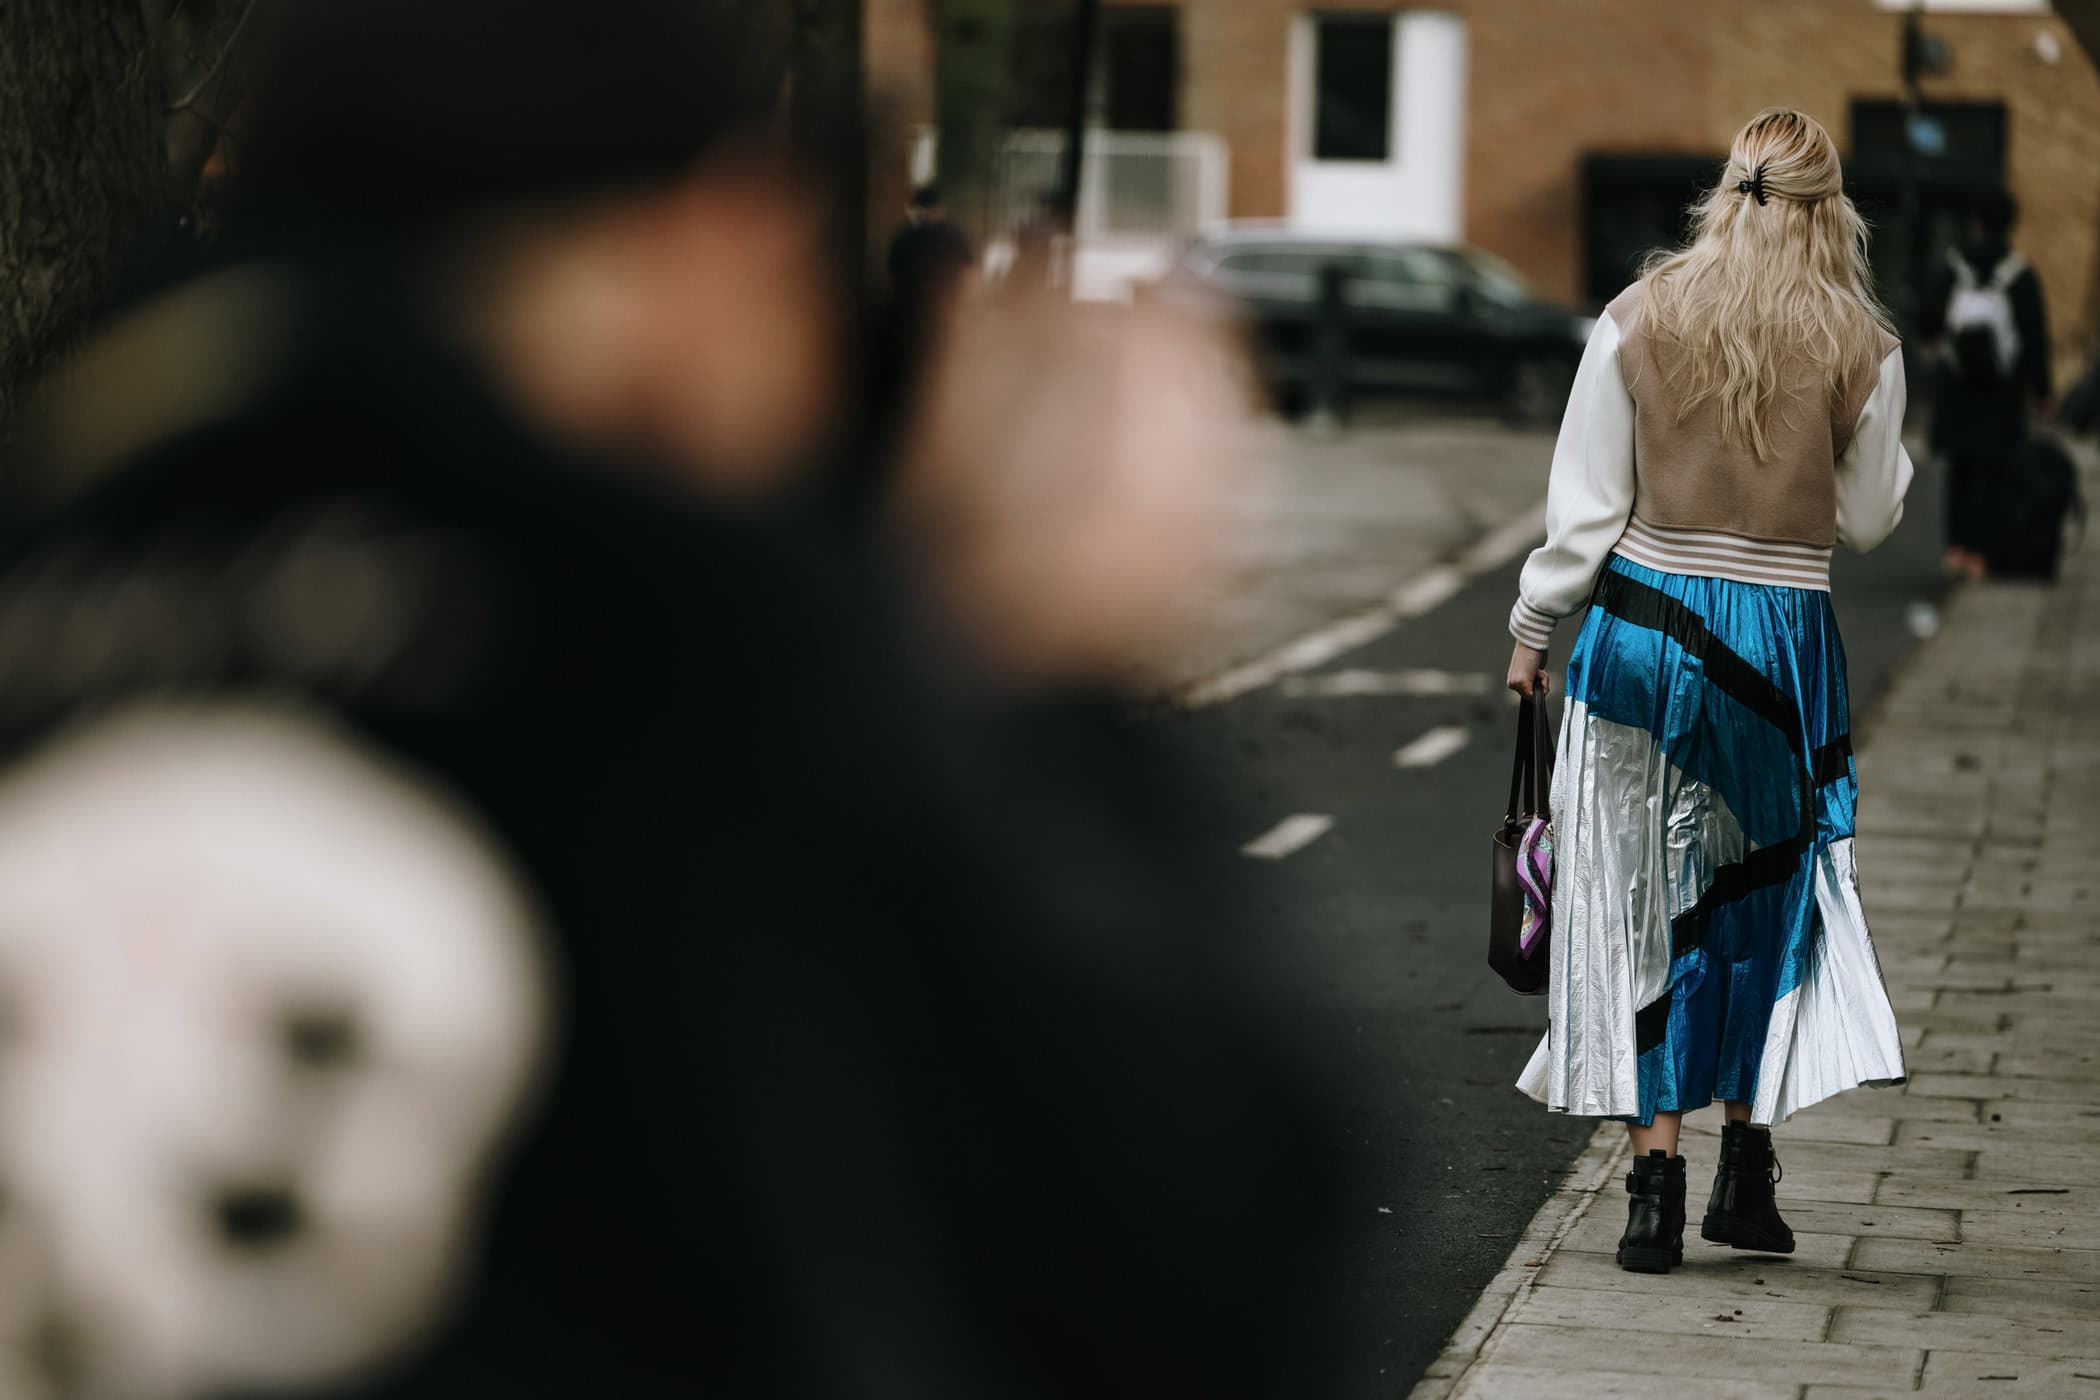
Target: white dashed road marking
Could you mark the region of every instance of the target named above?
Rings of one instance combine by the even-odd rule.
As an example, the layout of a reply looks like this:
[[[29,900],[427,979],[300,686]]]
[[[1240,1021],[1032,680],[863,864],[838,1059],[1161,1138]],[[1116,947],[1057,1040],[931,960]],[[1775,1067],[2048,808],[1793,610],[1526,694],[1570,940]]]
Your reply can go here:
[[[1242,853],[1248,857],[1267,860],[1281,860],[1317,840],[1335,826],[1332,816],[1313,814],[1297,814],[1287,818],[1268,832],[1243,846]]]
[[[1505,564],[1544,538],[1544,498],[1473,543],[1449,563],[1436,565],[1398,587],[1382,602],[1308,633],[1258,658],[1176,692],[1169,698],[1186,708],[1199,708],[1224,702],[1277,683],[1283,677],[1311,671],[1386,634],[1401,623],[1424,616],[1457,594],[1469,579]]]
[[[1390,605],[1398,620],[1424,616],[1463,590],[1466,577],[1459,569],[1446,565],[1432,568],[1399,588],[1391,595]]]
[[[1436,764],[1465,748],[1470,741],[1470,731],[1460,726],[1441,726],[1430,730],[1397,751],[1394,756],[1394,764],[1401,768],[1426,768]]]
[[[1285,679],[1279,687],[1280,693],[1289,698],[1319,699],[1370,696],[1433,697],[1462,697],[1489,696],[1502,687],[1502,677],[1488,674],[1419,669],[1384,672],[1360,669],[1347,669],[1326,674]]]

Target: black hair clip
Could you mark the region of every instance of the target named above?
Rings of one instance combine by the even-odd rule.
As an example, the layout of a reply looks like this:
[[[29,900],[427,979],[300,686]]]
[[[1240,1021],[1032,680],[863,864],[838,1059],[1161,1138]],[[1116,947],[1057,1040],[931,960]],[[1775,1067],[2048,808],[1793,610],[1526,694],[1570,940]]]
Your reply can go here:
[[[1767,205],[1767,195],[1761,165],[1753,173],[1750,179],[1739,182],[1736,188],[1738,193],[1753,196],[1760,207]]]

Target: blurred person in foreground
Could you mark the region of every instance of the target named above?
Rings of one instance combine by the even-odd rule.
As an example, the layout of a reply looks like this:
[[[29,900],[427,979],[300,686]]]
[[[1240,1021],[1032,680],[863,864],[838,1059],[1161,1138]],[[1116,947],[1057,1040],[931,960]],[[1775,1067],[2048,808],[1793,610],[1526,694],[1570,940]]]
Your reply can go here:
[[[1944,457],[1947,473],[1947,571],[1974,578],[1985,576],[2008,514],[2004,494],[2019,487],[2012,467],[2026,442],[2030,415],[2048,416],[2053,396],[2052,354],[2045,303],[2039,277],[2010,241],[2019,214],[2014,199],[2001,190],[1978,197],[1969,216],[1966,242],[1948,252],[1947,261],[1920,307],[1920,337],[1945,344],[1932,422],[1931,446]]]
[[[1230,409],[1206,341],[1179,322],[1072,319],[1040,306],[970,324],[980,382],[931,393],[889,515],[911,567],[901,586],[785,501],[815,484],[842,373],[805,198],[778,180],[751,115],[773,105],[762,36],[729,7],[626,0],[585,8],[548,0],[314,0],[272,38],[232,232],[257,252],[141,305],[52,387],[42,433],[9,463],[0,570],[0,1160],[0,1396],[1314,1395],[1334,1362],[1335,1130],[1306,1053],[1268,1023],[1269,975],[1227,860],[1191,837],[1197,798],[1141,731],[1109,722],[1103,679],[1150,639],[1199,539],[1186,498]]]

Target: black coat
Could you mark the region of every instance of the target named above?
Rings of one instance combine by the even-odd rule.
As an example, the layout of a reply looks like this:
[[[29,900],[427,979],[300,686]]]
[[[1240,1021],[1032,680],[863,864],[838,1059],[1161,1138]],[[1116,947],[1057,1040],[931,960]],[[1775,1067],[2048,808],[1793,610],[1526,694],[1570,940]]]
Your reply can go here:
[[[69,462],[67,442],[11,464],[16,493],[0,545],[0,595],[31,577],[91,590],[176,557],[198,578],[319,511],[348,511],[375,539],[413,539],[439,567],[407,585],[409,629],[351,673],[245,645],[184,647],[185,633],[225,638],[238,593],[185,594],[153,664],[60,672],[52,657],[9,653],[0,676],[0,742],[19,757],[59,726],[128,696],[295,694],[465,802],[526,871],[556,933],[563,1033],[551,1083],[519,1146],[498,1163],[475,1283],[458,1315],[406,1364],[346,1392],[360,1396],[1306,1396],[1324,1392],[1333,1359],[1338,1133],[1312,1060],[1271,1022],[1272,981],[1225,852],[1191,834],[1200,792],[1137,730],[1085,698],[993,710],[930,685],[878,576],[809,524],[716,515],[644,485],[638,474],[569,458],[526,431],[379,278],[282,287],[277,330],[228,412],[173,416],[102,458]]]
[[[905,223],[892,237],[886,260],[893,298],[900,306],[918,308],[943,296],[973,268],[975,256],[969,240],[959,229],[944,220],[932,219]]]
[[[1978,383],[1943,364],[1935,387],[1932,441],[1934,448],[1964,458],[2004,458],[2025,438],[2029,401],[2049,399],[2054,387],[2046,309],[2039,279],[2030,266],[2013,281],[2008,291],[2020,340],[2020,358],[2010,379]],[[1952,267],[1943,268],[1929,289],[1920,311],[1919,337],[1931,342],[1945,335],[1945,319],[1957,283]],[[1972,244],[1959,252],[1980,281],[1988,279],[2010,249],[2003,243]]]

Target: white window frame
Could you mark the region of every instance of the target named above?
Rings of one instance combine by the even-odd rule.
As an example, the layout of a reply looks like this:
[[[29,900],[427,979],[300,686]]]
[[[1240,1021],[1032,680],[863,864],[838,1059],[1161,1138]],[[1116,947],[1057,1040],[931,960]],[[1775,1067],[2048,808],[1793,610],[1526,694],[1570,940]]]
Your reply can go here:
[[[1383,162],[1318,160],[1313,155],[1316,9],[1308,8],[1292,18],[1288,58],[1289,90],[1283,143],[1289,159],[1288,222],[1304,231],[1327,235],[1370,236],[1436,243],[1458,242],[1463,236],[1463,173],[1469,57],[1466,19],[1448,5],[1412,4],[1391,11],[1394,46],[1394,80],[1390,102],[1392,140],[1389,159]]]
[[[1357,276],[1350,283],[1351,300],[1360,305],[1395,311],[1445,314],[1457,311],[1462,287],[1457,271],[1437,263],[1435,254],[1401,244],[1390,248],[1376,248],[1367,252]],[[1382,261],[1409,267],[1426,267],[1434,275],[1407,280],[1379,278],[1375,273],[1375,265]]]

